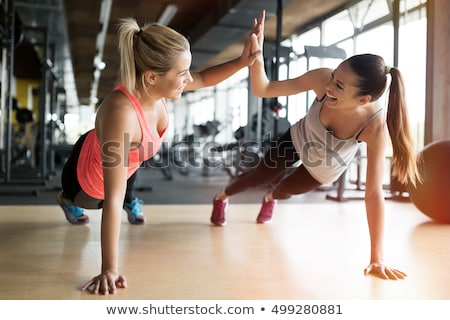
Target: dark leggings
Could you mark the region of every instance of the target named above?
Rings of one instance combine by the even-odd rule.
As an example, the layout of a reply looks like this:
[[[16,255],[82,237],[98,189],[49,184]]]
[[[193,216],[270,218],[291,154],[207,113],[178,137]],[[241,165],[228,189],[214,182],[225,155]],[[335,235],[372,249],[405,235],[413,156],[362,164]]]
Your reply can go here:
[[[293,195],[306,193],[319,187],[322,184],[313,178],[303,165],[296,167],[292,167],[296,162],[300,160],[293,145],[290,130],[286,130],[288,131],[278,139],[275,144],[270,146],[264,156],[259,162],[256,168],[237,177],[224,189],[225,193],[229,196],[242,192],[248,189],[263,185],[268,185],[272,192],[274,199],[288,199]]]
[[[88,209],[98,209],[103,207],[103,200],[92,198],[83,191],[79,183],[77,175],[77,165],[82,146],[88,133],[86,133],[80,137],[74,145],[71,153],[62,170],[61,179],[62,186],[64,197],[69,199],[76,205]],[[137,171],[127,180],[127,187],[124,202],[130,202],[134,197],[134,193]]]

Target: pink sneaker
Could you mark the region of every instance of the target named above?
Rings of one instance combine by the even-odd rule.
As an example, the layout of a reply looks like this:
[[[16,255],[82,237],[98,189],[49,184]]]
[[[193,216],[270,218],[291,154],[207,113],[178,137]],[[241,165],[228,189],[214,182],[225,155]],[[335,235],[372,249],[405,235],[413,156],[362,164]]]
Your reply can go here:
[[[213,201],[213,208],[210,220],[213,225],[216,226],[223,226],[226,224],[225,217],[225,211],[228,204],[228,199],[224,201],[216,198],[214,198]]]
[[[256,222],[262,224],[271,222],[272,218],[273,210],[275,206],[277,201],[276,200],[272,201],[266,201],[264,196],[263,198],[262,205],[262,206],[258,215]]]

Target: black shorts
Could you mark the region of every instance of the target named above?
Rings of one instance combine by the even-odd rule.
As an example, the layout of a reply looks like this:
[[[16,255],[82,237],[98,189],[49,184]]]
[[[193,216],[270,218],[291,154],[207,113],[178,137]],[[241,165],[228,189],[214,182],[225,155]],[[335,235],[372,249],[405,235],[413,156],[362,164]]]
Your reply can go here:
[[[73,147],[72,151],[63,168],[61,176],[61,181],[64,197],[69,199],[76,205],[88,209],[97,209],[101,208],[103,204],[103,200],[93,198],[86,194],[82,189],[79,183],[77,172],[77,165],[81,150],[86,137],[90,131],[81,136],[76,142]]]

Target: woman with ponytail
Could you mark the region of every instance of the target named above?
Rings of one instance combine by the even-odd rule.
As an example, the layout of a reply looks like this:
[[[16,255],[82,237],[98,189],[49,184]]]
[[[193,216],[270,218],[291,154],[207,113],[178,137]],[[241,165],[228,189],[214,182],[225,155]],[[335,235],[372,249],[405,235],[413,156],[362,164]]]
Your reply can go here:
[[[367,163],[365,201],[371,244],[370,264],[365,268],[365,274],[371,274],[384,279],[403,279],[406,275],[401,271],[385,266],[383,256],[384,197],[383,188],[384,166],[389,133],[393,148],[392,175],[401,182],[415,184],[420,180],[417,163],[414,141],[409,124],[403,83],[400,71],[396,68],[388,67],[380,56],[369,54],[354,55],[344,61],[335,69],[321,68],[309,71],[295,78],[278,81],[268,81],[265,72],[263,58],[259,57],[252,66],[250,74],[253,93],[257,96],[266,98],[292,95],[311,90],[317,95],[305,117],[292,126],[267,152],[256,168],[234,179],[213,197],[213,208],[210,220],[214,226],[225,226],[225,213],[228,203],[228,197],[254,187],[268,185],[269,189],[262,199],[262,206],[256,220],[258,224],[270,222],[277,200],[287,199],[292,196],[314,190],[324,184],[333,182],[341,176],[355,156],[360,144],[364,142],[367,147]],[[388,105],[385,113],[380,99],[386,88],[389,75],[391,79]],[[259,51],[262,47],[263,36],[261,32],[258,37],[253,36],[253,51]],[[300,161],[300,166],[291,168]]]
[[[101,230],[102,265],[100,274],[88,281],[81,289],[96,294],[114,294],[118,288],[126,288],[126,279],[119,271],[119,241],[121,217],[128,191],[127,186],[142,162],[154,156],[160,147],[168,125],[169,118],[166,107],[166,99],[179,99],[183,92],[214,85],[225,79],[244,67],[251,66],[260,52],[250,52],[251,44],[249,36],[240,57],[216,66],[211,67],[199,72],[190,72],[191,58],[190,45],[185,37],[169,27],[156,24],[150,24],[140,27],[133,17],[120,20],[119,31],[120,78],[117,85],[103,100],[96,113],[95,128],[80,137],[62,171],[62,190],[57,196],[57,201],[63,210],[68,221],[73,224],[88,224],[88,218],[84,213],[82,208],[93,209],[102,209]],[[258,34],[264,15],[262,11],[258,22],[255,18],[252,33]],[[129,213],[128,220],[132,223],[143,223],[143,216]]]

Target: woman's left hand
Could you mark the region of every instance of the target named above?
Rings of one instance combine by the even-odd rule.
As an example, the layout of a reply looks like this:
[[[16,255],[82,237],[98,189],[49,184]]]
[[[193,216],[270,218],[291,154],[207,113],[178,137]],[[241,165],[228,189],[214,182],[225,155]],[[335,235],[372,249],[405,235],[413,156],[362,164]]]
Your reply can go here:
[[[364,274],[367,275],[372,275],[382,279],[397,280],[406,278],[406,273],[396,269],[388,267],[380,263],[370,263],[364,270]]]

